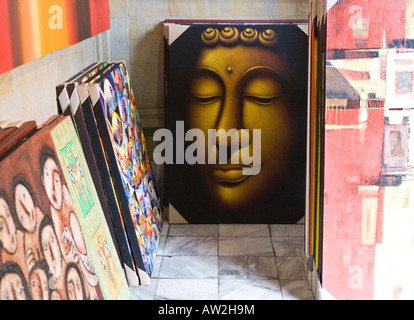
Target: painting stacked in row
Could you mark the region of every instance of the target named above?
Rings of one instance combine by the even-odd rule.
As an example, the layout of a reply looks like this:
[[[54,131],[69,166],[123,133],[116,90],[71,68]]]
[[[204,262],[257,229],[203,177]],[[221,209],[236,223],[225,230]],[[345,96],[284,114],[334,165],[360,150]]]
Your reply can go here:
[[[166,128],[173,134],[160,143],[154,151],[154,157],[160,154],[160,164],[166,164],[166,193],[170,222],[184,223],[298,223],[304,218],[305,210],[306,139],[307,49],[307,21],[280,22],[276,21],[198,21],[166,20],[165,25],[165,73]]]
[[[151,169],[148,151],[128,73],[124,62],[105,62],[92,65],[78,75],[57,87],[58,104],[60,112],[71,116],[78,132],[89,166],[93,172],[94,182],[101,189],[101,202],[108,219],[113,221],[113,232],[118,239],[120,256],[122,257],[128,280],[131,285],[148,284],[153,267],[162,225],[161,205],[157,195],[154,177]]]
[[[42,300],[69,299],[124,300],[129,299],[129,287],[148,284],[150,280],[162,222],[161,211],[150,167],[145,143],[125,64],[104,62],[93,64],[57,88],[60,114],[52,117],[39,127],[34,121],[10,123],[6,121],[0,123],[0,169],[2,176],[0,183],[0,300],[26,299]]]
[[[90,175],[71,118],[53,118],[39,128],[32,127],[22,140],[17,134],[24,125],[15,126],[15,131],[2,140],[13,138],[15,142],[1,155],[0,166],[2,177],[0,184],[0,254],[0,300],[10,300],[115,299],[128,299],[129,291],[124,272],[116,251],[114,242],[96,196],[96,191],[90,183]]]
[[[388,1],[350,0],[335,1],[310,1],[310,22],[309,111],[308,196],[306,252],[317,271],[322,286],[332,297],[340,299],[412,299],[414,290],[411,270],[414,266],[414,146],[414,96],[413,92],[414,56],[414,28],[411,17],[414,10],[414,2],[409,0]]]

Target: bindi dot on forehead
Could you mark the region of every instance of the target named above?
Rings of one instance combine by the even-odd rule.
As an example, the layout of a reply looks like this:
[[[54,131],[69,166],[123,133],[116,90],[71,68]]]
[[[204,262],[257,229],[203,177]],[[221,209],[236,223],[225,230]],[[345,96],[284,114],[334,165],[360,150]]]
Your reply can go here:
[[[233,71],[233,67],[232,66],[228,66],[227,69],[227,71],[230,75]]]

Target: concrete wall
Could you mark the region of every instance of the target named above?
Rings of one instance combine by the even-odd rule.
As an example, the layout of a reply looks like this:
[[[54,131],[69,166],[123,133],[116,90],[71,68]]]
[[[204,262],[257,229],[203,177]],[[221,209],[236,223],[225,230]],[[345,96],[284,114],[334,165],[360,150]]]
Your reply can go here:
[[[93,62],[101,60],[106,60],[110,58],[110,30],[76,44],[51,53],[13,69],[7,73],[0,74],[0,120],[9,120],[13,121],[24,120],[36,120],[38,125],[42,124],[46,120],[53,115],[57,113],[56,94],[55,89],[56,85],[66,80]]]

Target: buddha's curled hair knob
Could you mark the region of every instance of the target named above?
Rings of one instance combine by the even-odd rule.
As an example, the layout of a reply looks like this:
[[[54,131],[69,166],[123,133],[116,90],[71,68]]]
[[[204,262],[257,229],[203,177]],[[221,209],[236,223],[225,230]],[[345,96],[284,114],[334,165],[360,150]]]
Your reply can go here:
[[[237,28],[233,27],[226,27],[220,31],[220,40],[223,44],[228,45],[233,45],[237,43],[239,39],[239,31]]]
[[[271,46],[276,44],[278,40],[277,34],[273,30],[269,29],[265,29],[267,30],[261,32],[259,36],[259,39],[260,43],[266,46]]]
[[[219,33],[218,29],[214,28],[208,28],[201,34],[202,42],[206,45],[214,45],[218,43],[219,39]]]
[[[242,31],[240,35],[240,39],[246,44],[255,44],[258,39],[258,31],[254,29],[250,28],[246,28],[246,29]]]

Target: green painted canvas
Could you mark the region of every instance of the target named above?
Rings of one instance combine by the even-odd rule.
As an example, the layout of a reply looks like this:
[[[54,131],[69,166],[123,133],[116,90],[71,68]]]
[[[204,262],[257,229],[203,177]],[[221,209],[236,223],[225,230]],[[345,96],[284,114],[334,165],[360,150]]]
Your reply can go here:
[[[61,165],[63,173],[67,182],[68,188],[73,200],[75,209],[89,250],[91,258],[103,292],[104,299],[111,300],[124,300],[129,299],[129,288],[126,281],[125,274],[121,264],[115,247],[116,243],[112,238],[91,177],[81,145],[70,117],[65,117],[50,130],[51,135],[55,146],[57,155]]]

